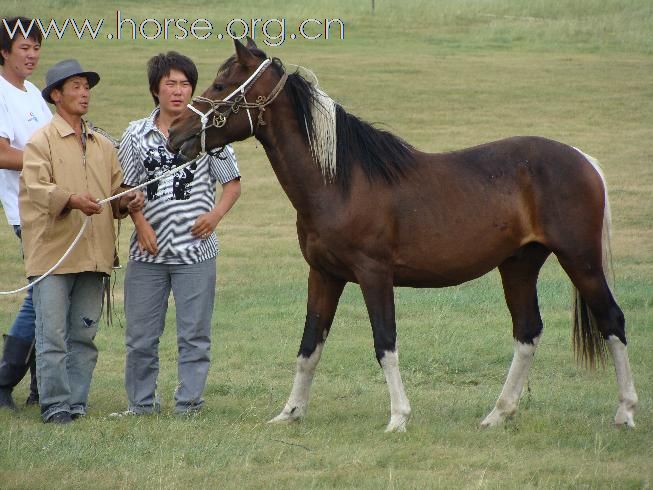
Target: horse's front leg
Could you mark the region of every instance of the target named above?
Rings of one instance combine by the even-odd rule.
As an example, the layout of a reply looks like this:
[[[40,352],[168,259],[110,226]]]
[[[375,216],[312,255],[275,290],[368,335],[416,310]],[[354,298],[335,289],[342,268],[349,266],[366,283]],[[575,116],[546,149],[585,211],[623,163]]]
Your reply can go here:
[[[375,350],[377,359],[384,372],[389,391],[391,403],[391,415],[390,420],[386,428],[386,432],[404,432],[411,412],[410,404],[405,392],[399,369],[398,351],[396,344],[396,329],[393,286],[391,274],[371,274],[359,279],[364,298],[368,311],[373,332]]]
[[[306,414],[310,389],[313,380],[315,369],[318,363],[336,311],[339,299],[344,288],[345,282],[331,277],[311,268],[309,274],[307,312],[303,335],[296,362],[296,373],[291,393],[288,400],[280,414],[268,422],[272,423],[298,420]]]

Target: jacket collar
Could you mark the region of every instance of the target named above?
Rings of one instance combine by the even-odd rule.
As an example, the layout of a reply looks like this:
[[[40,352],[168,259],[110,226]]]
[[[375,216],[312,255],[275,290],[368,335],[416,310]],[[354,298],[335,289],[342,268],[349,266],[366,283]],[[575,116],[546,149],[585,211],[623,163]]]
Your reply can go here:
[[[60,114],[55,112],[52,119],[52,123],[57,130],[62,139],[75,133],[74,129],[70,125]],[[82,119],[82,126],[83,130],[85,129],[87,137],[94,138],[94,132],[91,125]]]

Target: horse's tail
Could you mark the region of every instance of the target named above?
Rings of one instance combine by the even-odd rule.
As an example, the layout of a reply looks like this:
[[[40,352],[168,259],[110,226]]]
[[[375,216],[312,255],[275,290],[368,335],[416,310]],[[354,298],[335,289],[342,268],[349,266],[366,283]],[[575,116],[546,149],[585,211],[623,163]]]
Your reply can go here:
[[[573,349],[578,363],[593,369],[598,363],[604,367],[607,353],[607,345],[586,302],[579,293],[578,289],[574,287]],[[601,243],[603,273],[609,288],[612,281],[612,258],[610,246],[611,224],[611,214],[606,181],[598,161],[592,157],[577,149],[595,169],[602,180],[604,192],[604,204]]]

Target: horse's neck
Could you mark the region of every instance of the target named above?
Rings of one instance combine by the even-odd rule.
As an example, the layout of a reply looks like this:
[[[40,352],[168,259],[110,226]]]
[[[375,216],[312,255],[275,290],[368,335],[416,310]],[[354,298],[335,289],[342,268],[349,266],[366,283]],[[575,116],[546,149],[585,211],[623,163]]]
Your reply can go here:
[[[282,187],[293,205],[297,211],[304,213],[321,208],[320,204],[324,199],[324,194],[333,192],[330,186],[325,186],[322,174],[318,166],[314,163],[308,143],[304,139],[297,126],[291,119],[277,118],[274,125],[270,124],[264,136],[260,138],[273,169]]]

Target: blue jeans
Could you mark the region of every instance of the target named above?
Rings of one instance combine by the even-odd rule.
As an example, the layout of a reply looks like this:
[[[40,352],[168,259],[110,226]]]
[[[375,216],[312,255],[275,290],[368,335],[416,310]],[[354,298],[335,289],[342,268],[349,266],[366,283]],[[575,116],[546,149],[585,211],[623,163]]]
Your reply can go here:
[[[8,335],[21,338],[29,342],[33,341],[35,337],[35,315],[32,294],[32,290],[31,288],[27,290],[25,298],[13,323],[9,330]],[[18,238],[21,239],[21,230],[19,225],[13,225],[14,231]]]
[[[58,412],[68,412],[79,415],[85,415],[92,376],[97,360],[97,349],[93,341],[96,335],[102,307],[103,274],[95,272],[81,272],[83,273],[51,275],[33,287],[33,296],[36,315],[36,341],[37,375],[42,417],[46,421]]]
[[[139,413],[159,412],[160,401],[156,391],[159,363],[158,345],[164,329],[169,295],[173,293],[176,310],[178,358],[178,384],[175,394],[175,413],[185,413],[200,409],[204,403],[203,394],[210,364],[211,322],[214,304],[216,275],[216,260],[213,258],[196,264],[184,265],[150,264],[129,260],[124,283],[124,304],[127,323],[125,333],[126,351],[125,383],[129,410]]]

